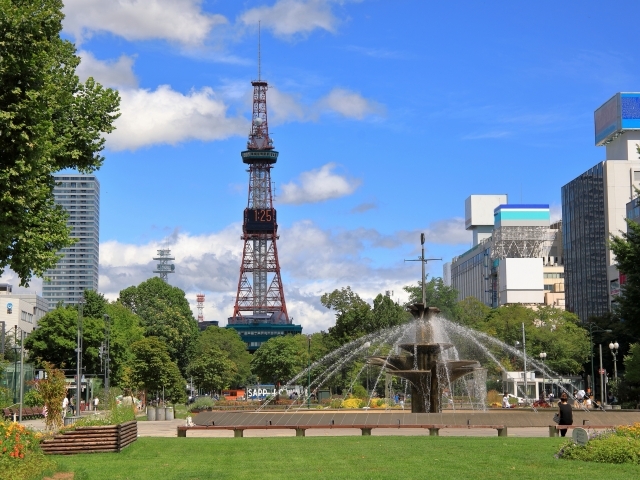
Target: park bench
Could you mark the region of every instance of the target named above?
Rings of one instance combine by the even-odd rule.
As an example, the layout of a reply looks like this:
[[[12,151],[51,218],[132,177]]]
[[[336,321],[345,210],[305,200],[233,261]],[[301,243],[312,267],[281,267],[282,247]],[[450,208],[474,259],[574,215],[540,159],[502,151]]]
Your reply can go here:
[[[558,437],[559,430],[568,430],[576,428],[581,428],[599,430],[615,429],[618,425],[591,425],[584,422],[582,426],[578,425],[556,425],[558,424],[549,425],[549,437]]]
[[[503,425],[460,425],[438,424],[423,425],[403,424],[384,424],[368,425],[364,424],[342,425],[337,425],[333,423],[326,425],[272,425],[270,423],[265,425],[221,426],[211,425],[177,426],[177,437],[186,437],[189,430],[232,430],[234,433],[234,437],[243,437],[245,430],[291,429],[296,431],[296,436],[304,437],[307,429],[360,429],[363,436],[370,436],[373,428],[420,428],[429,430],[431,436],[439,436],[439,430],[447,428],[474,429],[480,428],[497,430],[499,436],[507,436],[507,427]]]

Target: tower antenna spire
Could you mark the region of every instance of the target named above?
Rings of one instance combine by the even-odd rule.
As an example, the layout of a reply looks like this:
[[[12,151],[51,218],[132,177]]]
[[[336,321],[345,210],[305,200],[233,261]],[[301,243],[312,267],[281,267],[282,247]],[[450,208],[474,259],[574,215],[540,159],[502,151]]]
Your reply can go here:
[[[260,82],[261,78],[261,39],[260,24],[261,22],[259,20],[258,33],[258,79]]]

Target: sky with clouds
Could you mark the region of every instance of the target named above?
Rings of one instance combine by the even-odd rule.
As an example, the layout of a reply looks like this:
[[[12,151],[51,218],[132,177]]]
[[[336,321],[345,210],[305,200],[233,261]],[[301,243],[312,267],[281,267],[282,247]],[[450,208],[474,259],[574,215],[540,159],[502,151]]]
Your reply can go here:
[[[471,194],[507,193],[510,203],[549,203],[559,219],[560,187],[604,158],[604,150],[593,146],[593,111],[618,91],[640,91],[635,19],[640,15],[640,2],[613,0],[609,2],[531,2],[455,0],[448,2],[353,0],[65,0],[64,37],[74,42],[82,61],[77,74],[83,79],[90,76],[121,93],[121,116],[107,142],[105,165],[97,173],[101,185],[100,254],[100,291],[113,300],[122,289],[151,277],[156,249],[168,246],[176,258],[176,270],[169,282],[185,290],[193,308],[197,292],[206,293],[205,318],[225,324],[233,309],[241,257],[241,220],[247,201],[248,174],[239,154],[246,144],[251,108],[251,81],[257,78],[258,21],[261,25],[261,77],[269,82],[268,100],[270,132],[280,156],[272,172],[280,236],[278,245],[288,312],[307,334],[332,326],[335,317],[318,302],[322,294],[348,285],[368,301],[386,290],[403,301],[402,287],[419,280],[420,264],[403,262],[419,255],[419,232],[426,232],[428,256],[448,260],[470,247],[471,235],[464,230],[464,199]],[[441,261],[428,266],[430,275],[441,276]],[[19,284],[10,271],[1,280]],[[38,291],[42,283],[35,280],[30,289]]]

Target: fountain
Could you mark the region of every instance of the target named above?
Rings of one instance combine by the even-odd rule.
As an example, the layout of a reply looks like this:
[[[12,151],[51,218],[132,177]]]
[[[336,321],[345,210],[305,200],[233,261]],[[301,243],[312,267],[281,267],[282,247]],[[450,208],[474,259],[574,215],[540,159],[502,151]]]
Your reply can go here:
[[[411,400],[412,413],[441,413],[441,400],[445,387],[445,381],[447,386],[463,376],[478,370],[484,370],[476,360],[450,360],[444,357],[443,353],[454,346],[450,343],[438,342],[434,333],[432,319],[441,311],[434,307],[425,307],[424,302],[410,305],[409,309],[414,318],[415,335],[413,343],[399,343],[398,348],[404,351],[404,354],[385,356],[373,356],[367,357],[367,364],[381,367],[388,373],[406,379],[411,385]]]

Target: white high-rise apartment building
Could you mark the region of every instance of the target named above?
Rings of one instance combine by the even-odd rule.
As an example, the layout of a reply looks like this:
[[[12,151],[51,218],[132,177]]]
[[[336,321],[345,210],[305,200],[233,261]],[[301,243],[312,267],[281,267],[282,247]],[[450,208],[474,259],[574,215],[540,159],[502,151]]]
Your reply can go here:
[[[56,184],[53,191],[55,203],[62,206],[69,214],[68,225],[72,227],[71,237],[76,239],[76,243],[70,247],[62,249],[59,253],[64,255],[55,268],[47,271],[43,283],[43,296],[47,303],[50,310],[55,308],[57,304],[70,305],[75,305],[83,295],[84,289],[98,291],[99,239],[99,220],[100,186],[97,178],[93,175],[67,174],[54,175]]]

